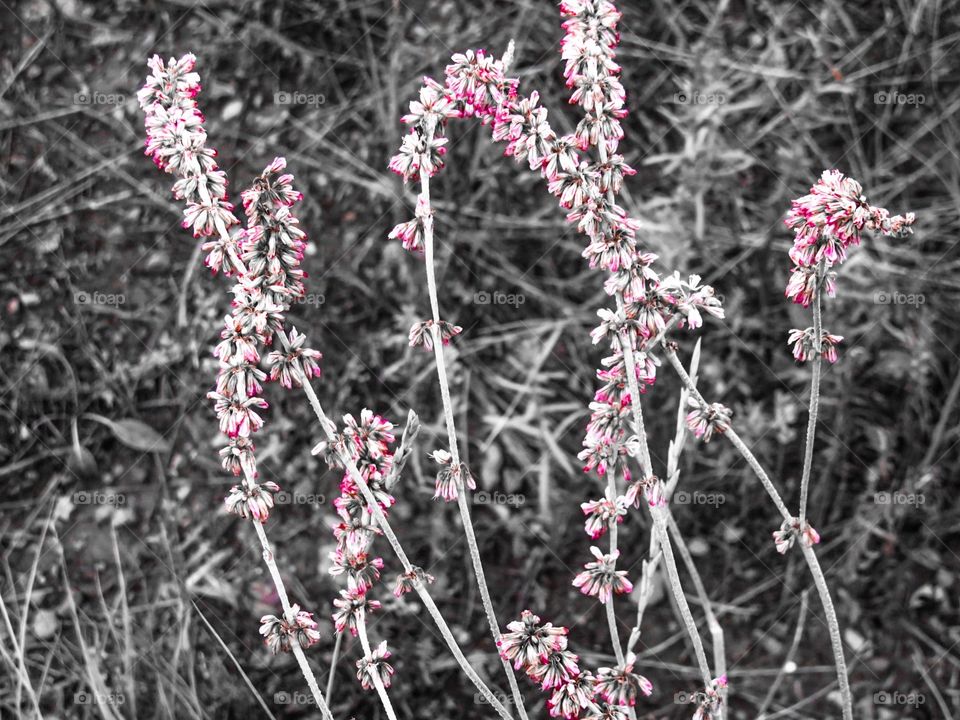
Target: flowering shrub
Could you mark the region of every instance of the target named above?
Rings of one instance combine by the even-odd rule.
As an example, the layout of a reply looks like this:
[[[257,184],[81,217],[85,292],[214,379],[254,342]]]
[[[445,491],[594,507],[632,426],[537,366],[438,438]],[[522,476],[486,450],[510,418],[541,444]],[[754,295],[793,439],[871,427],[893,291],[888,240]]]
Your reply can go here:
[[[341,473],[329,573],[345,583],[332,603],[335,665],[344,632],[358,638],[364,650],[355,672],[362,689],[374,691],[388,718],[397,717],[388,690],[397,679],[386,641],[370,642],[367,616],[384,608],[374,594],[389,562],[376,555],[384,539],[402,567],[393,584],[395,597],[416,593],[464,674],[499,717],[527,719],[527,708],[516,676],[519,671],[543,693],[547,714],[564,718],[637,718],[636,709],[656,688],[639,670],[636,648],[655,573],[662,570],[696,659],[700,688],[692,695],[694,720],[716,720],[726,716],[729,691],[723,633],[669,504],[679,481],[678,459],[687,433],[704,442],[725,438],[742,454],[783,518],[772,539],[780,554],[799,544],[817,590],[829,628],[844,719],[852,718],[852,701],[837,617],[815,549],[821,538],[805,516],[818,408],[821,358],[836,363],[842,338],[822,329],[821,299],[836,293],[835,271],[865,230],[893,236],[908,233],[916,220],[867,204],[859,184],[836,171],[826,171],[807,196],[795,200],[785,222],[795,233],[786,298],[812,311],[812,327],[787,335],[795,359],[812,363],[811,398],[798,514],[789,511],[776,485],[737,433],[731,409],[705,399],[696,382],[695,359],[689,371],[678,358],[680,330],[693,331],[725,312],[714,290],[698,276],[660,270],[658,257],[639,246],[638,223],[618,201],[626,179],[636,173],[619,153],[627,100],[616,58],[620,12],[607,0],[561,1],[564,77],[580,116],[573,132],[561,136],[552,127],[536,90],[522,96],[519,80],[511,76],[512,47],[501,58],[480,49],[454,54],[441,82],[427,77],[402,120],[409,128],[388,168],[418,188],[413,218],[395,226],[388,236],[423,261],[430,316],[410,327],[408,343],[433,355],[442,402],[447,446],[429,451],[437,466],[435,498],[457,505],[477,588],[510,693],[509,703],[494,691],[463,652],[429,593],[432,576],[413,564],[389,523],[395,490],[420,428],[412,412],[398,447],[393,424],[370,410],[344,415],[340,429],[329,418],[311,384],[320,374],[320,355],[286,319],[292,303],[304,296],[305,234],[293,212],[302,199],[282,158],[275,158],[241,195],[246,224],[241,228],[196,103],[200,87],[193,56],[149,62],[151,73],[138,97],[146,117],[147,153],[161,169],[176,177],[172,194],[184,202],[183,225],[201,239],[208,268],[233,280],[231,307],[214,352],[219,368],[211,398],[224,440],[220,455],[223,470],[243,480],[227,492],[226,510],[253,524],[281,604],[281,614],[262,617],[260,631],[271,653],[293,653],[324,717],[330,718],[331,685],[322,693],[305,650],[326,639],[312,613],[289,601],[264,524],[276,509],[277,482],[259,482],[254,438],[265,422],[264,384],[277,381],[285,390],[303,390],[325,437],[313,450]],[[583,236],[583,257],[601,276],[610,307],[599,308],[591,340],[610,349],[600,363],[579,459],[600,495],[580,505],[588,538],[607,541],[569,582],[604,607],[614,663],[594,666],[571,649],[571,632],[525,609],[517,621],[496,617],[467,500],[477,481],[461,455],[447,367],[450,343],[469,342],[462,327],[442,317],[435,269],[435,211],[429,181],[445,168],[448,129],[452,120],[478,120],[508,157],[539,175],[572,226]],[[654,385],[665,360],[682,380],[677,429],[662,477],[656,475],[644,423],[644,397]],[[619,566],[621,532],[641,507],[650,520],[649,554],[637,583]],[[713,659],[709,661],[679,574],[678,553],[691,579],[711,633]],[[636,624],[625,644],[621,639],[616,604],[637,588]]]

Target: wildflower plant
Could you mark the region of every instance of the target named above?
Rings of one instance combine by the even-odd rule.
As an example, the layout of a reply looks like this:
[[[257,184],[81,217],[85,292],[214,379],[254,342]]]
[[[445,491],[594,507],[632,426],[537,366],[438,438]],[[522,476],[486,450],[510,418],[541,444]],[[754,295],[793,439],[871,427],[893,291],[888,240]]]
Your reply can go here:
[[[812,311],[811,328],[790,330],[787,341],[797,362],[812,362],[811,396],[798,513],[790,512],[774,482],[738,433],[731,409],[706,399],[698,386],[699,340],[687,367],[678,356],[682,336],[726,315],[721,300],[699,275],[660,269],[658,257],[641,246],[638,223],[618,200],[625,183],[635,172],[620,153],[627,97],[617,59],[620,12],[610,0],[561,1],[563,77],[579,116],[571,133],[557,133],[536,90],[524,95],[512,72],[513,46],[500,57],[479,48],[454,54],[440,81],[427,76],[402,121],[408,128],[387,167],[417,189],[412,218],[395,226],[388,236],[423,262],[428,314],[409,329],[408,343],[432,354],[442,403],[445,446],[431,448],[435,499],[456,504],[492,642],[511,694],[505,703],[466,657],[430,594],[431,575],[412,562],[390,522],[402,488],[401,476],[421,426],[412,410],[398,445],[395,425],[369,408],[333,423],[312,385],[321,376],[320,355],[286,318],[293,303],[304,296],[306,235],[295,213],[303,199],[283,158],[274,158],[241,194],[242,223],[228,197],[227,179],[209,142],[197,103],[200,85],[193,55],[149,62],[150,74],[138,97],[145,116],[147,156],[176,179],[171,192],[184,203],[183,224],[202,244],[210,270],[232,278],[231,299],[214,352],[219,369],[209,396],[222,434],[221,466],[238,480],[224,498],[226,511],[252,524],[282,607],[262,618],[259,632],[271,653],[293,653],[324,717],[331,720],[332,678],[322,693],[306,651],[327,639],[313,613],[290,601],[265,525],[278,517],[279,482],[262,480],[254,441],[268,419],[267,385],[302,392],[317,419],[320,440],[313,449],[340,476],[328,573],[340,584],[329,615],[333,634],[332,666],[339,661],[344,636],[358,638],[363,654],[355,663],[357,683],[376,695],[388,719],[398,717],[388,690],[398,680],[387,639],[371,638],[369,614],[383,611],[381,583],[388,572],[396,598],[416,593],[460,668],[499,718],[527,720],[527,707],[517,676],[539,690],[550,718],[635,718],[655,686],[642,673],[636,651],[656,574],[662,572],[697,664],[694,720],[719,720],[727,715],[728,683],[723,631],[670,504],[680,480],[679,458],[688,440],[728,442],[743,456],[782,517],[771,538],[782,555],[799,545],[821,601],[830,634],[844,720],[852,720],[852,700],[837,616],[816,550],[821,537],[806,517],[823,358],[838,363],[843,337],[823,329],[822,300],[836,295],[836,270],[866,231],[898,237],[911,231],[914,215],[895,216],[866,202],[860,184],[836,171],[826,171],[807,196],[795,200],[785,222],[795,233],[786,298]],[[448,369],[450,344],[470,342],[462,327],[442,314],[436,274],[436,215],[430,180],[446,167],[449,128],[454,120],[478,120],[513,161],[537,174],[583,242],[582,258],[596,271],[607,298],[590,339],[607,350],[596,371],[596,392],[585,404],[586,425],[578,458],[596,493],[581,506],[590,554],[568,585],[603,606],[611,647],[610,662],[589,660],[575,650],[573,632],[526,610],[505,622],[496,614],[472,520],[469,499],[478,481],[462,454]],[[681,379],[676,428],[664,468],[655,468],[644,421],[644,402],[666,363]],[[620,543],[641,512],[649,518],[646,555],[638,578],[618,566],[623,550],[641,545]],[[679,575],[680,558],[706,617],[713,655],[709,660]],[[629,600],[636,620],[627,642],[621,641],[619,615]],[[388,544],[393,557],[380,557]]]

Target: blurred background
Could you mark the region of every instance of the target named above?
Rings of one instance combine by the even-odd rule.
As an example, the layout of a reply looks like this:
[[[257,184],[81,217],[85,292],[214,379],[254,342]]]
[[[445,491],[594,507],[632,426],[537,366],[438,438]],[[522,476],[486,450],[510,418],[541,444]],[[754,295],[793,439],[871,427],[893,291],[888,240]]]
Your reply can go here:
[[[446,446],[432,356],[406,346],[409,326],[428,314],[422,262],[385,237],[395,223],[410,218],[415,197],[385,168],[403,133],[399,119],[425,74],[439,76],[452,52],[482,46],[499,55],[513,37],[522,92],[539,91],[562,133],[576,126],[562,81],[560,14],[553,2],[118,0],[1,0],[0,21],[0,586],[0,715],[29,714],[32,706],[16,677],[21,657],[46,718],[245,718],[266,714],[242,678],[240,666],[275,718],[318,717],[291,656],[270,657],[257,634],[259,616],[278,607],[251,528],[221,511],[230,480],[219,468],[217,423],[205,395],[217,372],[211,351],[228,307],[227,283],[206,273],[164,176],[143,155],[142,117],[135,100],[150,55],[197,54],[208,133],[236,195],[276,155],[285,155],[305,198],[298,212],[310,238],[308,295],[290,317],[325,356],[317,391],[333,416],[373,409],[399,424],[413,408],[425,424],[392,515],[411,557],[439,579],[432,590],[463,647],[493,685],[503,686],[454,507],[434,502],[431,451]],[[826,368],[810,510],[837,608],[860,719],[960,717],[960,522],[957,487],[960,352],[958,271],[960,18],[956,1],[622,2],[620,59],[630,112],[621,150],[638,173],[628,181],[622,203],[642,224],[640,238],[666,271],[701,274],[723,298],[728,317],[677,337],[684,363],[701,336],[700,389],[733,409],[736,426],[793,507],[797,501],[810,372],[791,357],[786,333],[810,321],[783,298],[791,240],[782,215],[825,168],[837,168],[861,181],[871,203],[919,215],[915,235],[902,240],[868,237],[840,271],[838,298],[826,306],[825,327],[844,338],[840,363]],[[435,181],[441,313],[465,329],[450,351],[453,392],[467,460],[481,482],[473,516],[501,623],[527,609],[571,630],[571,648],[592,668],[612,661],[602,607],[571,587],[572,575],[590,557],[579,504],[603,492],[577,460],[602,350],[590,344],[604,279],[579,257],[583,244],[534,175],[503,157],[485,129],[465,123],[450,128],[449,169]],[[675,512],[725,631],[730,669],[730,718],[839,718],[827,630],[798,552],[777,556],[770,536],[780,519],[732,446],[687,444]],[[327,574],[338,474],[308,452],[320,435],[302,398],[273,389],[259,451],[262,474],[293,493],[266,526],[293,597],[317,613],[325,637],[308,654],[324,685],[332,651],[331,602],[342,584]],[[397,674],[390,694],[401,717],[493,717],[460,673],[414,597],[394,601],[386,583],[376,588],[385,610],[371,620],[371,634],[389,641]],[[645,619],[638,666],[658,690],[637,709],[640,718],[689,718],[676,694],[697,690],[695,663],[667,593],[658,588]],[[646,420],[658,469],[675,430],[679,383],[666,367],[646,398]],[[335,673],[335,717],[382,718],[375,695],[360,690],[353,665],[363,651],[349,638]],[[637,582],[650,535],[646,516],[633,512],[621,529],[622,566]],[[545,718],[542,694],[522,680],[530,707]],[[632,603],[621,601],[623,632],[633,624]],[[387,578],[400,567],[383,543]]]

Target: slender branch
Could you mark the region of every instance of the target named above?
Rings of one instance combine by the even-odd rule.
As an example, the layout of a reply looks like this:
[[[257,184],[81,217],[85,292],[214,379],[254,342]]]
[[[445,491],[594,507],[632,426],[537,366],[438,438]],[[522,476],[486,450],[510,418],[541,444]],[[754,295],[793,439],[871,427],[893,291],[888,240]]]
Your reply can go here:
[[[487,584],[468,504],[467,491],[464,482],[453,410],[444,357],[434,259],[434,237],[432,212],[428,212],[424,220],[424,245],[428,292],[433,322],[431,328],[434,352],[448,441],[457,488],[457,503],[482,604],[494,643],[498,648],[501,638],[500,628]],[[507,661],[500,656],[500,661],[507,678],[513,699],[522,720],[527,718],[521,693],[514,673]],[[424,171],[420,173],[421,195],[426,206],[430,209],[430,189],[428,173]],[[432,140],[433,128],[432,123],[428,128],[428,142]]]
[[[339,658],[340,651],[342,645],[343,633],[336,633],[336,638],[329,669],[326,690],[326,696],[328,703],[332,704],[332,695],[335,679],[335,673]]]
[[[805,527],[810,478],[812,467],[816,426],[819,410],[820,388],[822,365],[822,312],[821,308],[822,286],[825,274],[824,265],[822,261],[817,269],[815,277],[815,289],[813,295],[813,347],[814,355],[812,368],[811,385],[803,467],[801,481],[801,493],[799,511],[800,528]]]
[[[326,415],[311,385],[307,382],[303,384],[304,391],[328,442],[337,449],[338,457],[353,481],[360,490],[374,518],[403,567],[405,572],[418,578],[413,583],[414,588],[461,668],[485,699],[503,720],[512,720],[510,713],[482,680],[466,658],[432,598],[419,577],[418,570],[410,562],[386,516],[352,458],[345,450],[339,448],[336,442],[336,427]]]
[[[801,539],[800,544],[806,561],[814,580],[827,621],[841,695],[843,720],[853,720],[852,700],[839,626],[835,610],[816,552]],[[769,477],[753,453],[731,427],[722,432],[737,449],[760,480],[780,513],[787,522],[794,522],[793,518]],[[693,384],[676,355],[676,351],[666,343],[663,344],[666,356],[686,387],[702,406],[707,406],[706,401]]]

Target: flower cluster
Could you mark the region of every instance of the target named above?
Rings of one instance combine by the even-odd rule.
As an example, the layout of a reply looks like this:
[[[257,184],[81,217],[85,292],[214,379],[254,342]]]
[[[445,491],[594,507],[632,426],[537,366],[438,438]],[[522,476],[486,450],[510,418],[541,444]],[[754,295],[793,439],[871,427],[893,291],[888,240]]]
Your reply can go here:
[[[274,494],[280,491],[280,486],[270,481],[249,486],[245,485],[236,485],[232,486],[228,495],[224,500],[227,511],[246,519],[252,518],[262,523],[266,522],[269,517],[269,512],[274,506]]]
[[[209,393],[227,443],[219,452],[223,468],[236,476],[243,475],[244,483],[233,486],[224,501],[228,512],[265,524],[280,486],[272,482],[258,483],[253,435],[264,425],[260,412],[269,406],[261,394],[268,374],[260,368],[261,350],[280,337],[279,347],[267,356],[269,377],[287,387],[300,386],[319,374],[319,353],[305,346],[305,337],[294,328],[286,331],[283,320],[293,301],[303,296],[305,275],[300,267],[306,245],[305,236],[290,208],[303,197],[292,186],[293,176],[282,172],[287,164],[283,158],[274,159],[241,197],[248,224],[242,229],[227,196],[227,178],[216,162],[216,152],[208,147],[204,121],[195,99],[200,90],[200,77],[195,71],[195,58],[191,53],[165,62],[156,55],[148,63],[151,72],[137,97],[145,114],[146,152],[160,169],[177,176],[171,192],[185,203],[183,225],[197,237],[209,238],[204,244],[207,267],[235,277],[232,306],[214,352],[220,364],[215,389]],[[273,653],[308,647],[320,638],[312,614],[295,605],[288,607],[282,617],[269,615],[262,617],[260,632]]]
[[[688,428],[696,437],[704,442],[709,442],[714,434],[721,435],[731,427],[731,411],[720,403],[715,403],[703,405],[696,399],[691,396],[688,400],[689,411],[686,417],[686,424]]]
[[[500,655],[506,660],[513,663],[514,669],[524,671],[530,680],[540,685],[542,690],[550,693],[547,704],[551,717],[577,718],[582,710],[592,704],[596,693],[593,675],[580,669],[578,656],[567,649],[567,628],[554,626],[548,622],[541,625],[539,617],[528,610],[523,610],[520,620],[509,623],[498,644]]]
[[[844,261],[850,248],[860,244],[862,230],[878,232],[884,235],[898,237],[910,234],[916,218],[914,214],[891,216],[888,210],[870,205],[864,196],[861,184],[837,170],[826,170],[807,195],[794,200],[784,223],[794,231],[794,242],[789,254],[793,266],[785,293],[787,298],[805,307],[812,303],[816,294],[834,297],[836,288],[835,274],[831,269]],[[816,357],[816,349],[811,343],[807,348],[800,347],[791,339],[790,344],[794,345],[794,356],[799,360]],[[832,362],[837,361],[836,343],[828,343],[820,350]],[[791,330],[791,338],[800,338],[804,331]],[[841,338],[824,333],[824,338],[837,338],[837,343]]]
[[[570,102],[583,107],[584,115],[574,134],[581,150],[605,141],[609,152],[614,152],[623,134],[620,120],[626,116],[625,91],[619,77],[620,67],[615,61],[615,54],[619,39],[617,28],[621,15],[612,2],[605,0],[564,0],[560,5],[565,35],[561,42],[561,54],[565,64],[564,71],[567,87],[573,89]]]
[[[579,588],[583,594],[597,597],[601,603],[608,603],[613,595],[632,592],[633,585],[627,578],[627,571],[616,570],[616,562],[619,556],[619,550],[615,550],[611,553],[605,554],[595,546],[591,546],[590,551],[596,560],[585,563],[583,571],[576,575],[573,581],[573,585]]]
[[[633,707],[641,694],[645,696],[651,695],[653,688],[652,684],[648,679],[634,671],[634,665],[636,658],[633,653],[628,653],[623,664],[615,667],[602,667],[598,669],[595,687],[597,691],[609,704]]]
[[[230,314],[225,317],[221,340],[213,352],[220,362],[216,389],[207,396],[214,400],[221,430],[228,437],[228,447],[221,452],[225,469],[237,474],[247,465],[254,468],[252,435],[262,427],[263,421],[258,411],[269,407],[262,396],[262,382],[269,376],[260,368],[261,348],[275,346],[266,357],[270,378],[288,388],[299,387],[320,374],[320,353],[305,346],[305,336],[294,327],[287,331],[284,327],[285,315],[294,301],[304,294],[303,272],[300,266],[305,247],[305,236],[290,208],[303,197],[292,186],[293,175],[282,173],[286,164],[284,158],[275,158],[242,196],[248,226],[238,233],[241,255],[245,268],[232,289],[234,298]]]
[[[271,615],[266,615],[261,618],[260,634],[264,637],[264,642],[273,654],[291,651],[295,644],[302,648],[306,648],[317,642],[320,637],[316,622],[311,613],[300,610],[300,606],[295,604],[290,607],[290,612],[283,617]]]
[[[808,547],[819,543],[821,538],[818,532],[805,521],[801,527],[800,519],[795,518],[783,522],[780,529],[772,533],[778,554],[785,554],[795,543],[798,538],[803,546]]]
[[[452,502],[458,500],[461,485],[470,490],[476,490],[476,481],[466,464],[461,463],[457,466],[454,465],[451,454],[444,450],[436,450],[430,455],[440,467],[435,481],[435,499],[442,499],[447,502]]]
[[[815,345],[815,332],[813,327],[809,327],[803,330],[795,329],[790,331],[787,344],[792,346],[792,352],[795,359],[802,363],[817,356],[818,349]],[[837,348],[844,337],[821,331],[819,352],[830,364],[835,363],[838,359]]]
[[[178,58],[171,58],[166,62],[156,54],[147,62],[151,72],[138,95],[139,104],[145,115],[146,153],[160,169],[178,177],[171,190],[176,199],[184,201],[183,227],[192,229],[194,237],[213,237],[203,247],[207,251],[206,264],[214,273],[222,269],[228,273],[242,270],[242,264],[238,262],[236,240],[231,236],[230,227],[240,224],[227,197],[227,178],[216,162],[217,151],[208,147],[203,115],[199,110],[195,99],[201,90],[199,74],[195,72],[196,58],[192,53]],[[224,265],[227,258],[231,260],[231,265]]]
[[[912,213],[892,217],[886,209],[870,205],[864,197],[861,184],[837,170],[826,170],[807,195],[794,200],[785,220],[786,225],[795,231],[794,244],[789,254],[795,266],[792,272],[791,287],[796,290],[808,286],[793,279],[799,274],[821,266],[825,270],[844,262],[849,248],[860,244],[861,232],[865,229],[892,236],[902,236],[911,232],[916,216]],[[794,302],[807,306],[812,298],[810,294],[802,291],[792,294],[788,287],[788,295]]]
[[[366,499],[346,467],[348,460],[352,461],[385,514],[394,504],[396,499],[388,492],[386,480],[394,466],[394,456],[391,446],[395,440],[393,424],[368,409],[363,409],[358,419],[349,414],[343,417],[343,429],[334,442],[325,446],[328,461],[345,471],[340,484],[340,495],[333,501],[339,521],[333,530],[337,545],[330,555],[331,565],[329,573],[334,576],[345,576],[347,586],[333,602],[336,610],[332,616],[337,633],[347,631],[356,636],[368,613],[379,610],[382,604],[371,597],[370,591],[380,579],[384,563],[382,558],[374,556],[371,550],[372,542],[382,531],[377,527]],[[386,661],[390,656],[385,640],[368,656],[357,662],[357,676],[365,690],[374,688],[373,675],[377,673],[385,687],[389,687],[395,669]]]
[[[696,705],[696,710],[693,716],[693,720],[718,720],[722,715],[723,694],[728,686],[728,680],[726,674],[711,680],[705,688],[690,695],[688,702]]]
[[[395,671],[392,665],[386,661],[392,656],[387,647],[387,641],[383,641],[371,652],[370,656],[366,656],[357,661],[357,677],[363,689],[368,690],[375,688],[374,676],[378,676],[384,688],[389,688]]]

